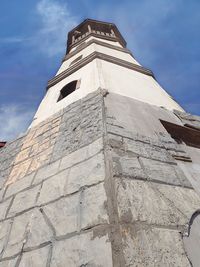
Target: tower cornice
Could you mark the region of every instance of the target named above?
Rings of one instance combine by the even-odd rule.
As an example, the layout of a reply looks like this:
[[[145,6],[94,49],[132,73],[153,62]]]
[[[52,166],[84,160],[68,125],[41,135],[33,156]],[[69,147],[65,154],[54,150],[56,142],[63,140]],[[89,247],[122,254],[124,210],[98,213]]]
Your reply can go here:
[[[47,90],[51,87],[58,83],[70,75],[95,59],[100,59],[114,64],[119,65],[126,68],[131,69],[138,72],[142,73],[146,75],[154,77],[154,75],[152,71],[148,69],[133,63],[131,63],[127,61],[99,52],[93,52],[91,54],[79,61],[75,64],[64,71],[57,75],[52,79],[48,81],[47,88]]]
[[[99,40],[93,39],[85,43],[82,43],[84,44],[80,46],[82,47],[78,47],[73,51],[69,53],[63,58],[63,62],[69,59],[80,52],[81,51],[92,44],[95,44],[103,46],[109,48],[126,53],[130,54],[134,59],[134,57],[132,53],[129,49],[122,47],[121,47],[107,43],[104,42]]]

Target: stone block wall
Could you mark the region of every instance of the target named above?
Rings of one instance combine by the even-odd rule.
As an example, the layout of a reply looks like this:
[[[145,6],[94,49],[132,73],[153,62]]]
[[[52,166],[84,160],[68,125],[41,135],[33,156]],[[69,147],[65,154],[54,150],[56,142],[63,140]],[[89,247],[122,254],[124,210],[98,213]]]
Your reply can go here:
[[[52,117],[29,130],[25,136],[7,145],[0,150],[1,176],[0,211],[0,266],[47,266],[72,267],[147,266],[190,266],[190,260],[184,248],[183,237],[188,228],[188,224],[192,215],[200,207],[200,198],[193,188],[187,176],[179,166],[174,156],[180,154],[188,157],[183,146],[177,144],[165,131],[157,133],[155,138],[135,133],[123,125],[119,119],[110,112],[110,102],[105,99],[113,97],[104,90],[99,90],[72,104]],[[124,108],[124,115],[128,112]]]

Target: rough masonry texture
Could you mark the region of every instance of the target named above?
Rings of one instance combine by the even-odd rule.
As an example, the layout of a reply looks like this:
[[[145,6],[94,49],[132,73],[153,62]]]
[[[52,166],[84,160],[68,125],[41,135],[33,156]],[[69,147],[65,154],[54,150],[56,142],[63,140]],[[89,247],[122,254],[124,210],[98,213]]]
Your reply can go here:
[[[165,119],[174,123],[183,123],[173,112],[141,102],[111,93],[107,94],[105,90],[100,89],[75,102],[40,124],[32,128],[21,138],[9,143],[0,150],[1,174],[0,233],[0,266],[31,266],[87,267],[134,266],[178,266],[183,267],[198,264],[199,255],[193,251],[192,246],[198,245],[196,234],[198,230],[198,211],[200,207],[200,197],[193,187],[198,183],[196,175],[200,173],[192,158],[195,157],[196,149],[187,149],[186,145],[177,143],[168,133],[158,119]],[[177,160],[177,156],[189,159],[189,161]],[[195,117],[193,124],[199,123],[199,117]],[[187,119],[188,114],[182,114],[180,118]]]

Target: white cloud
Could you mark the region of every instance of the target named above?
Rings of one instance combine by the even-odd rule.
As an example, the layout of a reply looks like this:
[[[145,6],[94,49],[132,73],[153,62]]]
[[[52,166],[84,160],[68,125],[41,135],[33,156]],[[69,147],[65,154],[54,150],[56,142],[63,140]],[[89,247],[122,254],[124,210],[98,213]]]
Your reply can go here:
[[[16,104],[10,104],[8,105],[4,105],[0,106],[0,116],[1,120],[0,137],[0,141],[9,141],[26,131],[27,128],[33,115],[33,110],[28,110],[27,107],[21,107],[20,105]]]
[[[63,51],[66,43],[67,37],[67,32],[73,28],[77,23],[75,18],[71,14],[68,8],[67,2],[64,5],[55,0],[40,0],[36,7],[39,20],[41,21],[41,29],[37,32],[35,41],[39,46],[41,50],[49,56],[53,56]]]
[[[0,38],[0,43],[20,43],[25,41],[29,39],[27,38],[19,37],[15,36],[17,37],[12,36],[14,37],[10,37]]]
[[[73,27],[77,25],[77,22],[75,17],[71,15],[67,3],[63,4],[60,3],[59,0],[39,0],[36,6],[36,14],[38,18],[38,23],[41,27],[35,32],[33,32],[31,36],[24,37],[18,36],[14,36],[10,37],[0,38],[0,43],[5,43],[9,44],[14,43],[22,43],[26,42],[26,45],[31,45],[35,50],[35,48],[40,51],[44,54],[51,57],[56,55],[65,51],[65,47],[67,39],[67,34]]]

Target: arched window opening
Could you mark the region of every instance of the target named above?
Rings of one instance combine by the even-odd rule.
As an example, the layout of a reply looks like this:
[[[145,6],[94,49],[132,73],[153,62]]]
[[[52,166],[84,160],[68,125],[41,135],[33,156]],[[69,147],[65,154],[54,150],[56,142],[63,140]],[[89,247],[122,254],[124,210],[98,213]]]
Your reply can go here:
[[[80,80],[75,80],[71,82],[66,85],[60,90],[60,94],[58,99],[57,102],[61,100],[67,96],[80,87]]]

